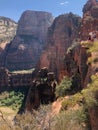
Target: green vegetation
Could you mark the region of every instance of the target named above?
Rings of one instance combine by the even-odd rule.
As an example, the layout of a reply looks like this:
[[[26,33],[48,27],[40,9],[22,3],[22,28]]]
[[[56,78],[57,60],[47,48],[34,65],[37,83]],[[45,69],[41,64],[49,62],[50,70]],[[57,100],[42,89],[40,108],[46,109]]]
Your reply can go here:
[[[26,74],[31,73],[36,69],[34,68],[28,70],[24,70],[12,71],[12,73],[19,74]]]
[[[91,76],[91,82],[87,85],[86,89],[82,90],[82,93],[85,99],[86,106],[87,108],[96,106],[97,105],[98,106],[97,94],[98,92],[98,74],[97,73]],[[88,63],[89,63],[94,66],[91,67],[97,68],[97,64],[96,64],[98,61],[98,42],[92,42],[90,43],[86,43],[86,44],[88,47],[87,52],[91,54],[91,57],[88,58]],[[84,44],[85,46],[85,43]]]
[[[96,106],[98,106],[97,93],[98,95],[98,75],[92,75],[91,78],[92,82],[88,84],[87,88],[83,90],[82,89],[82,93],[85,98],[86,107],[89,108]]]
[[[59,129],[65,130],[66,127],[66,130],[71,129],[73,130],[76,129],[88,130],[90,126],[88,114],[88,110],[97,106],[98,106],[98,73],[97,73],[93,75],[92,75],[89,83],[85,89],[81,90],[81,92],[70,96],[66,99],[67,98],[63,98],[62,106],[60,115],[58,115],[57,122],[56,122],[54,130]],[[95,67],[97,68],[98,56],[98,42],[96,42],[92,43],[87,41],[88,42],[85,42],[81,43],[83,47],[85,47],[87,49],[87,53],[92,55],[90,56],[92,57],[88,58],[88,63],[89,63]],[[60,87],[66,88],[66,81],[64,82],[63,80],[63,86],[61,81]],[[73,80],[75,79],[72,79],[72,83],[73,85]],[[59,94],[59,96],[63,96],[61,95]],[[70,51],[70,47],[69,50],[67,51]],[[68,125],[68,126],[66,125],[67,123]],[[76,126],[77,128],[74,127]],[[63,90],[65,90],[64,88]]]
[[[88,116],[86,112],[84,110],[82,106],[79,110],[72,111],[72,110],[67,111],[63,111],[56,115],[53,114],[51,110],[51,105],[46,105],[48,106],[42,106],[37,110],[39,111],[34,111],[33,109],[32,113],[27,112],[22,114],[23,115],[17,115],[14,121],[15,121],[13,126],[12,124],[11,126],[11,123],[5,122],[0,126],[0,130],[88,130]]]
[[[68,47],[67,52],[67,54],[71,52],[78,44],[79,46],[79,39],[75,39],[70,47]]]
[[[80,109],[76,110],[72,111],[74,110],[64,111],[63,111],[56,116],[55,119],[54,123],[52,127],[52,130],[89,130],[88,125],[88,116],[86,112],[84,110],[82,106]]]
[[[73,79],[75,83],[76,86],[76,81],[79,81],[80,83],[80,75],[78,74],[73,78],[64,77],[60,84],[57,86],[56,91],[56,96],[58,97],[62,97],[61,100],[63,100],[61,109],[60,113],[56,115],[53,113],[52,112],[51,106],[42,106],[37,110],[39,111],[32,111],[32,114],[27,112],[21,115],[17,115],[15,121],[15,125],[11,126],[9,122],[9,124],[4,122],[4,126],[0,126],[0,130],[41,130],[45,129],[50,130],[91,130],[90,125],[88,109],[92,108],[93,107],[98,106],[98,74],[95,74],[91,76],[91,80],[90,82],[85,89],[84,89],[77,93],[72,95],[71,91],[73,91],[72,89]],[[86,44],[87,51],[90,53],[95,53],[97,50],[98,52],[98,46],[95,45],[95,42],[94,44],[90,43],[90,44],[87,43],[82,46],[85,46]],[[10,99],[11,101],[10,97],[14,97],[16,97],[15,96],[15,92],[11,92],[11,94],[9,94],[5,92],[3,96],[3,94],[0,95],[0,103],[5,99]],[[18,92],[17,96],[18,94],[17,98],[12,102],[18,101],[16,99],[20,100],[21,99]],[[7,104],[8,106],[11,102],[10,101],[8,105],[8,101],[7,100]],[[67,95],[68,95],[67,98],[63,97]],[[93,57],[95,61],[96,58],[97,57]],[[73,87],[74,90],[75,87]],[[92,65],[92,60],[91,63]],[[4,96],[5,94],[5,98]]]
[[[65,76],[61,82],[56,88],[56,96],[59,97],[65,96],[67,93],[68,95],[68,93],[71,88],[72,83],[72,79],[66,76]]]
[[[67,109],[72,108],[76,106],[74,105],[78,105],[78,107],[81,106],[83,106],[83,97],[81,93],[78,93],[72,96],[69,96],[69,98],[64,100],[62,103],[62,108],[60,109],[65,110],[69,110]]]
[[[24,94],[20,92],[11,91],[10,93],[7,92],[1,93],[0,98],[0,106],[6,106],[12,108],[14,110],[19,110],[19,109],[21,106],[24,98]]]

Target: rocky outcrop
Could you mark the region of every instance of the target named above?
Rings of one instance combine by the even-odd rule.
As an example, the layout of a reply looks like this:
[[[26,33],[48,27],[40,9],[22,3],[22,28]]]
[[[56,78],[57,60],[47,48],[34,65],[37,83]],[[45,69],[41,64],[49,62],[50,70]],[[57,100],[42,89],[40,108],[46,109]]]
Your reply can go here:
[[[28,87],[28,89],[31,85],[33,78],[32,79],[32,74],[34,70],[33,69],[29,70],[15,71],[11,72],[7,69],[2,67],[0,69],[0,92],[4,90],[5,91],[6,89],[6,91],[10,89],[13,89],[14,91],[15,88],[24,87],[24,89]]]
[[[87,66],[87,61],[89,56],[90,58],[91,54],[88,54],[87,51],[88,47],[86,46],[81,46],[80,43],[81,40],[82,41],[81,43],[86,41],[86,42],[90,43],[88,42],[93,42],[93,41],[98,39],[98,17],[93,14],[98,14],[97,12],[98,10],[97,11],[98,6],[98,2],[95,1],[97,0],[88,0],[86,4],[84,5],[83,12],[83,17],[82,21],[79,36],[80,34],[80,40],[79,42],[78,40],[78,44],[75,40],[74,44],[71,45],[73,46],[70,46],[68,50],[69,50],[69,54],[68,52],[65,56],[66,57],[65,60],[65,67],[67,71],[67,74],[70,76],[75,75],[77,73],[80,75],[81,79],[81,86],[82,88],[86,87],[89,81],[90,81],[90,77],[92,73],[91,68],[95,68],[88,65]],[[74,62],[75,66],[71,64],[73,64]],[[96,11],[95,13],[95,9],[96,7]],[[94,70],[93,71],[94,73]]]
[[[86,4],[84,5],[83,12],[82,27],[81,26],[80,36],[82,40],[87,40],[88,38],[88,34],[93,31],[98,31],[98,4],[97,0],[88,0]]]
[[[83,12],[83,16],[81,28],[80,33],[81,31],[80,35],[81,33],[81,37],[80,37],[83,43],[83,40],[87,41],[85,42],[89,44],[89,42],[93,42],[98,40],[98,15],[97,17],[98,11],[98,1],[94,0],[88,0],[86,4],[84,5]],[[79,56],[83,57],[81,60],[80,58],[80,62],[82,59],[84,59],[84,57],[86,58],[83,64],[85,64],[83,65],[88,67],[87,68],[85,71],[84,69],[80,69],[82,70],[82,72],[85,73],[84,79],[83,86],[86,87],[89,81],[89,79],[92,73],[93,75],[95,72],[94,68],[96,69],[97,70],[97,68],[95,68],[98,66],[96,65],[95,64],[96,67],[94,67],[95,66],[93,65],[91,65],[87,66],[87,62],[89,56],[90,58],[90,56],[94,57],[95,53],[93,54],[87,54],[87,52],[88,46],[87,48],[84,44],[84,46],[81,46],[81,50],[82,52],[84,55],[85,56],[81,55]],[[85,52],[82,51],[83,49]],[[81,68],[81,66],[79,67]],[[84,72],[83,71],[84,70]]]
[[[14,21],[8,18],[4,17],[0,17],[0,48],[3,48],[5,45],[5,43],[9,43],[14,37],[16,33],[17,25],[18,24]],[[3,44],[4,44],[4,45],[3,46]]]
[[[10,75],[8,70],[4,68],[0,68],[0,92],[6,88],[3,87],[8,87],[9,85],[9,79]]]
[[[16,33],[17,27],[17,23],[14,21],[8,18],[4,17],[0,17],[0,67],[4,67],[5,57],[5,52],[6,46],[10,45],[9,44],[13,39]]]
[[[7,46],[6,47],[4,54],[4,65],[2,65],[10,70],[18,70],[29,69],[35,67],[39,59],[41,52],[42,51],[45,44],[47,33],[48,28],[51,24],[53,20],[53,18],[51,14],[46,12],[34,11],[25,11],[22,15],[19,21],[18,26],[17,32],[15,37],[11,43]],[[2,62],[1,60],[0,62]]]
[[[45,67],[41,69],[36,75],[35,79],[33,80],[32,85],[29,90],[26,101],[25,108],[26,111],[32,111],[32,110],[37,108],[41,105],[39,104],[47,104],[53,101],[54,101],[55,97],[55,90],[57,83],[55,79],[55,76],[53,72],[49,72],[47,68],[45,68]]]
[[[78,38],[78,34],[79,28],[81,22],[81,18],[71,13],[63,15],[62,15],[56,18],[53,23],[51,27],[50,27],[48,31],[47,46],[44,51],[43,51],[41,56],[40,59],[39,67],[41,68],[44,67],[48,67],[50,71],[51,71],[55,72],[56,78],[60,80],[64,76],[65,72],[64,65],[64,55],[68,48],[72,43],[74,39]]]

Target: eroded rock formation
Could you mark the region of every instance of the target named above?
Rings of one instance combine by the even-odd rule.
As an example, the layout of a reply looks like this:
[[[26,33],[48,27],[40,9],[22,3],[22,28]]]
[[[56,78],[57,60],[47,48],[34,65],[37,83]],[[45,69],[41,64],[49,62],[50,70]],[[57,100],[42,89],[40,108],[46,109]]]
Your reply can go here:
[[[87,40],[88,38],[88,34],[93,31],[98,31],[98,4],[97,0],[88,0],[86,4],[84,5],[83,12],[82,26],[80,36],[82,40]]]
[[[4,17],[0,17],[0,67],[4,67],[5,58],[4,54],[6,46],[11,42],[14,37],[16,33],[17,27],[17,23],[14,21],[8,18]]]
[[[41,56],[40,58],[40,62],[39,64],[40,68],[44,67],[48,67],[50,71],[56,72],[55,73],[56,75],[59,80],[63,77],[65,73],[64,64],[64,55],[68,48],[72,43],[74,39],[78,38],[78,33],[81,21],[81,18],[71,13],[63,15],[62,15],[56,18],[53,23],[51,27],[49,28],[47,38],[47,46],[44,51],[43,51]]]
[[[73,45],[68,48],[69,52],[70,53],[66,53],[65,58],[66,56],[65,61],[65,66],[67,71],[70,76],[71,76],[76,73],[79,73],[81,77],[81,82],[82,88],[86,87],[89,81],[89,79],[92,73],[91,68],[91,66],[88,66],[87,63],[88,57],[92,55],[90,54],[88,54],[87,51],[88,47],[82,46],[80,45],[80,41],[84,42],[83,41],[83,40],[88,42],[90,41],[88,40],[92,40],[90,42],[94,42],[93,41],[98,39],[98,19],[97,14],[98,2],[95,1],[97,0],[88,0],[86,4],[84,5],[83,12],[83,17],[81,25],[81,28],[79,33],[80,37],[80,39],[77,43],[76,40]],[[89,38],[91,37],[90,35],[94,36],[94,38]],[[75,65],[74,67],[74,64],[72,68],[72,61]],[[96,15],[96,16],[94,15],[95,13]],[[96,13],[95,11],[96,8]],[[95,32],[95,36],[94,34]]]
[[[4,17],[0,17],[0,48],[4,46],[5,45],[1,45],[7,43],[8,43],[12,40],[16,33],[17,25],[18,24],[14,21],[8,18]]]
[[[0,92],[4,90],[8,91],[6,90],[9,89],[7,90],[12,89],[14,90],[15,88],[24,87],[25,90],[28,86],[28,89],[31,85],[33,79],[32,76],[33,70],[32,69],[30,70],[17,71],[11,72],[7,69],[2,67],[0,69]]]
[[[32,83],[32,85],[29,90],[26,102],[25,109],[27,111],[32,111],[34,109],[38,108],[40,104],[47,104],[53,101],[54,101],[55,97],[55,90],[57,83],[55,79],[55,76],[53,72],[49,72],[47,68],[45,68],[45,67],[41,69],[36,76]]]
[[[77,73],[80,75],[81,82],[81,86],[82,88],[87,87],[87,85],[91,80],[90,78],[92,74],[98,74],[98,59],[97,61],[98,53],[97,54],[98,49],[96,52],[88,53],[87,52],[87,51],[89,47],[87,46],[90,46],[94,43],[92,42],[96,42],[96,47],[97,49],[98,35],[98,1],[94,0],[88,0],[83,9],[83,16],[82,23],[80,31],[80,40],[82,45],[78,44],[79,45],[72,48],[71,46],[68,54],[66,54],[66,58],[65,63],[67,70],[68,74],[71,76]],[[97,130],[98,128],[98,107],[96,106],[90,109],[89,110],[90,119],[91,123],[91,129],[93,130]],[[87,65],[88,59],[88,58],[95,59],[97,59],[92,63],[88,63]],[[76,64],[75,65],[72,69],[71,67],[72,63]],[[84,45],[82,44],[83,42],[84,44]],[[98,97],[97,95],[96,97]],[[73,71],[74,70],[76,71]]]
[[[48,27],[50,26],[53,20],[53,18],[51,14],[46,12],[34,11],[25,11],[22,15],[19,21],[18,26],[17,32],[15,37],[11,43],[7,46],[6,46],[4,54],[4,62],[3,66],[9,69],[10,70],[18,70],[29,69],[35,67],[39,59],[41,52],[43,49],[46,39]]]

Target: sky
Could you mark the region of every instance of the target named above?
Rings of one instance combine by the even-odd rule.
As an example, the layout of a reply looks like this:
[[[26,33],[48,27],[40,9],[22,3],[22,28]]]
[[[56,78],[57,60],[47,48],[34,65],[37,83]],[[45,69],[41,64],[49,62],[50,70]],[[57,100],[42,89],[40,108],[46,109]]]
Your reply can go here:
[[[82,11],[84,4],[88,1],[86,0],[0,0],[0,16],[2,16],[10,18],[15,21],[16,21],[17,23],[20,18],[23,12],[27,10],[42,11],[53,13],[51,14],[55,17],[56,17],[60,15],[61,14],[70,13],[68,12],[73,12],[73,13],[78,15],[82,17]]]

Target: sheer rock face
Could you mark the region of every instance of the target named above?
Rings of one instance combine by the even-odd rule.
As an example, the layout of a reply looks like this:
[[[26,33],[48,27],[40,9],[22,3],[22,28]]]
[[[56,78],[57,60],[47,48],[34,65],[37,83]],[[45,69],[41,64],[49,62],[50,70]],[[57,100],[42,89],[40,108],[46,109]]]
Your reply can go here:
[[[17,31],[17,35],[22,36],[20,35],[26,36],[24,35],[29,36],[35,37],[34,38],[39,40],[40,43],[44,43],[46,39],[48,27],[50,27],[52,23],[53,19],[52,15],[51,14],[47,12],[35,11],[25,11],[22,15],[20,19],[18,24],[19,24]]]
[[[83,12],[83,16],[81,28],[80,33],[81,31],[80,35],[81,33],[81,40],[89,40],[89,36],[90,36],[89,34],[93,32],[94,33],[95,33],[95,40],[98,40],[98,1],[96,0],[88,0],[86,4],[84,5]],[[89,77],[91,76],[92,72],[93,74],[97,72],[94,71],[97,70],[98,66],[97,67],[98,63],[97,65],[88,66],[88,68],[86,72],[86,74],[84,78],[84,85],[82,86],[86,87],[89,81]],[[95,56],[95,54],[91,54],[92,58],[96,57]],[[85,51],[86,52],[87,50],[86,49],[88,48],[82,47]],[[87,58],[88,59],[87,53],[85,53],[85,55]],[[91,40],[93,43],[94,39],[91,39]],[[84,64],[85,66],[86,64],[86,59]]]
[[[87,48],[80,45],[77,45],[79,46],[73,48],[70,55],[69,53],[68,56],[67,60],[68,60],[68,64],[66,63],[67,61],[66,62],[65,60],[65,64],[67,64],[66,68],[68,75],[72,76],[73,74],[77,73],[79,73],[81,77],[81,84],[82,88],[86,87],[90,79],[90,77],[92,73],[91,69],[94,70],[91,68],[95,68],[97,67],[89,66],[87,65],[87,61],[89,56],[91,55],[89,54],[87,54]],[[98,39],[98,16],[97,18],[98,11],[97,13],[98,9],[98,2],[95,1],[97,0],[88,0],[86,4],[84,5],[83,12],[83,17],[80,30],[80,40],[83,41],[83,40],[85,41],[89,40],[89,33],[94,32],[96,33],[96,39]],[[72,68],[70,67],[72,63],[71,60],[76,64],[76,66]],[[73,73],[73,70],[75,69],[77,70]],[[91,56],[94,57],[94,54]],[[92,41],[93,43],[93,40]],[[67,57],[67,54],[66,56]]]
[[[17,27],[17,23],[14,21],[8,18],[4,17],[0,17],[0,67],[3,66],[4,66],[5,59],[4,54],[6,46],[11,42],[14,37],[16,33]]]
[[[97,0],[88,0],[88,2],[84,5],[83,12],[82,26],[80,36],[82,40],[87,40],[88,38],[88,34],[93,31],[98,31],[98,4]]]
[[[51,71],[55,72],[55,76],[56,75],[58,79],[62,79],[62,77],[63,77],[65,73],[64,64],[64,55],[68,48],[72,43],[74,39],[78,37],[78,31],[81,20],[81,18],[77,16],[72,14],[73,13],[69,13],[69,14],[62,15],[56,18],[53,23],[51,27],[50,27],[48,31],[47,42],[47,46],[44,51],[43,51],[40,59],[40,63],[39,64],[40,68],[44,67],[48,67],[50,71]]]
[[[97,39],[98,41],[98,2],[95,0],[88,0],[88,1],[85,5],[83,9],[83,15],[82,24],[81,28],[80,33],[81,40],[88,40],[89,33],[92,32],[96,32],[96,37],[95,41]],[[94,63],[96,64],[92,64],[88,66],[87,65],[87,60],[89,56],[92,56],[90,57],[94,58],[98,57],[98,52],[93,53],[90,55],[87,55],[86,50],[87,52],[87,48],[85,47],[80,47],[79,45],[78,50],[80,49],[80,52],[76,51],[76,49],[72,51],[76,52],[73,55],[73,56],[75,60],[78,59],[76,62],[78,65],[79,70],[82,80],[82,87],[86,87],[90,79],[90,77],[93,73],[94,74],[98,73],[98,62]],[[89,110],[91,125],[91,129],[94,130],[98,130],[98,107],[95,107]],[[77,57],[77,58],[74,57],[78,56]],[[85,69],[86,66],[86,71]],[[81,62],[78,62],[79,61]]]
[[[4,54],[4,60],[5,58],[4,65],[4,66],[10,70],[18,70],[29,69],[35,67],[38,61],[42,50],[46,40],[47,32],[48,28],[51,24],[53,20],[53,18],[51,14],[46,12],[32,11],[25,11],[22,15],[19,21],[18,26],[17,32],[15,37],[11,43],[7,46],[6,47]]]
[[[87,82],[85,83],[88,70],[88,67],[87,62],[88,56],[85,48],[83,47],[81,47],[80,43],[77,43],[76,46],[72,47],[74,48],[70,47],[71,48],[68,53],[65,54],[65,60],[64,64],[65,62],[65,67],[67,75],[69,75],[69,77],[73,77],[76,78],[74,77],[78,78],[76,79],[77,81],[75,82],[78,82],[80,81],[79,87],[75,85],[75,87],[82,89],[86,86],[84,84],[88,83]],[[79,77],[76,77],[77,76]],[[88,78],[89,80],[89,77]],[[79,78],[79,81],[78,80]]]

